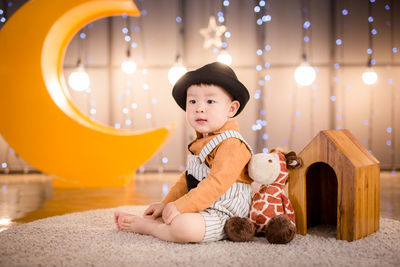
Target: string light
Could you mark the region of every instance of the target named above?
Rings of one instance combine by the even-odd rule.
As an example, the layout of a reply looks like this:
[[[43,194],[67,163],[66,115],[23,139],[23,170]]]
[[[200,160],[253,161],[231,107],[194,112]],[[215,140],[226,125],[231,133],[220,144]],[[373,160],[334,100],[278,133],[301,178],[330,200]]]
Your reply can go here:
[[[121,71],[128,75],[132,74],[136,72],[137,66],[136,62],[132,59],[131,54],[130,48],[132,47],[132,44],[129,44],[129,43],[132,39],[129,28],[130,26],[130,20],[129,16],[123,16],[126,21],[126,27],[123,28],[122,31],[125,34],[124,39],[128,44],[127,48],[126,52],[126,56],[125,60],[121,63]]]
[[[175,85],[175,84],[179,79],[181,77],[187,72],[187,70],[182,64],[180,61],[177,61],[170,69],[168,72],[168,79],[171,85]]]
[[[175,61],[172,67],[169,69],[168,74],[168,80],[171,85],[174,86],[175,84],[187,71],[182,62],[183,47],[184,37],[183,35],[184,31],[184,4],[183,0],[182,0],[178,2],[178,16],[176,17],[176,21],[178,24],[178,34],[176,35],[177,39],[177,51]]]
[[[254,68],[257,72],[258,83],[259,89],[255,90],[254,98],[256,101],[257,118],[255,123],[251,127],[252,130],[256,132],[256,141],[255,152],[261,152],[268,153],[268,142],[269,136],[266,129],[267,124],[265,107],[264,103],[269,94],[267,89],[266,83],[270,81],[271,75],[265,72],[265,70],[269,70],[270,66],[270,62],[266,62],[265,58],[272,47],[264,42],[266,42],[267,24],[263,25],[265,23],[271,20],[271,15],[267,14],[270,1],[258,1],[258,5],[253,8],[255,19],[257,35],[257,44],[256,42],[257,49],[255,52],[257,56],[257,62]],[[265,47],[265,53],[263,52]]]
[[[374,20],[372,16],[372,3],[375,2],[370,0],[368,8],[369,15],[368,16],[368,22],[369,22],[368,26],[369,30],[368,33],[369,47],[367,50],[368,58],[367,69],[363,72],[362,76],[362,80],[365,84],[370,85],[376,84],[378,80],[378,76],[377,74],[372,67],[376,62],[375,61],[372,57],[373,57],[373,44],[372,35],[374,35],[378,32],[373,28],[373,22]]]
[[[316,77],[316,73],[313,67],[308,63],[307,59],[305,43],[309,43],[310,39],[306,34],[306,30],[310,30],[311,24],[310,20],[306,20],[305,15],[305,8],[303,7],[301,12],[302,16],[303,25],[302,26],[302,31],[303,39],[301,47],[302,45],[302,57],[303,61],[296,69],[294,75],[295,81],[301,86],[309,86],[315,81]]]
[[[364,83],[368,85],[372,85],[376,83],[378,79],[378,75],[377,74],[373,69],[374,68],[369,67],[362,75],[362,79]]]
[[[396,139],[396,123],[397,119],[396,112],[397,105],[396,104],[396,90],[393,84],[393,79],[389,77],[388,82],[391,92],[391,103],[390,126],[385,129],[390,139],[387,144],[390,148],[390,167],[392,171],[392,175],[396,175],[396,144],[397,140]],[[390,55],[390,62],[389,69],[392,76],[393,74],[392,66],[394,62],[394,54],[397,53],[397,48],[394,47],[395,35],[395,26],[394,21],[395,17],[393,7],[393,1],[391,1],[385,5],[385,10],[390,11],[390,19],[389,24],[386,25],[390,27],[390,48],[392,53]]]
[[[90,85],[90,78],[86,71],[83,63],[81,57],[82,52],[83,54],[83,41],[86,37],[87,36],[83,29],[81,30],[79,34],[79,39],[78,43],[79,49],[78,53],[77,66],[73,72],[69,75],[68,79],[68,83],[71,88],[76,91],[80,92],[84,91],[88,89]]]
[[[219,22],[223,23],[223,27],[225,27],[225,33],[221,36],[222,42],[222,50],[218,52],[217,61],[229,66],[232,64],[232,57],[227,50],[228,44],[226,39],[231,38],[231,34],[228,30],[227,32],[226,23],[226,18],[225,20],[226,12],[226,7],[229,6],[229,2],[227,3],[224,1],[222,1],[222,5],[221,7],[222,11],[218,12],[218,14]]]
[[[217,61],[225,64],[229,66],[230,66],[232,62],[232,58],[230,54],[225,50],[222,50],[219,54],[217,58]]]
[[[121,63],[121,70],[126,74],[131,74],[135,72],[137,67],[136,63],[131,59],[129,57]]]
[[[0,18],[0,22],[5,23],[7,19],[6,18],[5,16],[1,16]],[[0,9],[0,15],[3,15],[4,13],[3,9]]]
[[[85,71],[83,65],[79,64],[75,71],[74,71],[70,74],[68,79],[68,83],[73,90],[80,92],[84,91],[88,89],[90,85],[90,80],[89,76]]]
[[[316,77],[316,73],[313,67],[310,66],[307,61],[304,61],[302,64],[297,67],[294,76],[296,81],[299,85],[304,86],[308,86],[312,84],[315,81]]]

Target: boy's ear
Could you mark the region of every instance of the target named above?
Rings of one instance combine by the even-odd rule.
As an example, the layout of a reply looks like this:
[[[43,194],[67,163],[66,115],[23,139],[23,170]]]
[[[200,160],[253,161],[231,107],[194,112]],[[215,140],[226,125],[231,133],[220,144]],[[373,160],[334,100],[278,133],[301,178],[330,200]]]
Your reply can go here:
[[[234,117],[238,110],[240,106],[240,105],[239,101],[235,100],[233,102],[232,100],[230,107],[229,114],[228,114],[230,118]]]

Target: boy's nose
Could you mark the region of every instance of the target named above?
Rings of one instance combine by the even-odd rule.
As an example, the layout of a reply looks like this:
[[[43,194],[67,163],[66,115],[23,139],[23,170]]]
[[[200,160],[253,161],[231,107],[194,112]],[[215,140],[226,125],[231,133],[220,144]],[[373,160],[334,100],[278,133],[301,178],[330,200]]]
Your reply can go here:
[[[205,105],[199,104],[197,107],[196,112],[201,113],[205,112]]]

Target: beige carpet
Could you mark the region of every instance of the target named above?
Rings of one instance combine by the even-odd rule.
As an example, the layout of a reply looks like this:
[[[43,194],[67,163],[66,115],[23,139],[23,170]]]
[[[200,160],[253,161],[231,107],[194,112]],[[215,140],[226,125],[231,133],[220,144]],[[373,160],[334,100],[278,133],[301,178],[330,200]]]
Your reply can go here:
[[[113,213],[114,209],[104,209],[70,214],[48,218],[14,227],[0,233],[0,266],[133,266],[260,266],[400,266],[400,222],[389,219],[381,219],[381,230],[363,239],[354,242],[338,241],[333,237],[336,229],[320,226],[310,230],[308,235],[304,236],[297,235],[295,239],[288,245],[272,245],[262,238],[257,238],[253,242],[243,243],[236,243],[228,241],[223,241],[204,244],[177,244],[161,241],[152,237],[118,231],[114,228]],[[123,211],[141,214],[145,206],[126,206],[118,209]]]

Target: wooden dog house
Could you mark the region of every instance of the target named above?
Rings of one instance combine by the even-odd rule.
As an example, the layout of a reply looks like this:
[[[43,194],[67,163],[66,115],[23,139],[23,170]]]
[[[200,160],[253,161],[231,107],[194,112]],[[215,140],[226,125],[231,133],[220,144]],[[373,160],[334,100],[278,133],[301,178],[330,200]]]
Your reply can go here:
[[[354,241],[379,230],[380,168],[378,160],[347,130],[327,130],[319,133],[298,155],[304,161],[301,168],[290,171],[289,192],[289,197],[295,211],[297,233],[305,235],[309,227],[321,224],[336,225],[336,238],[340,240]]]

